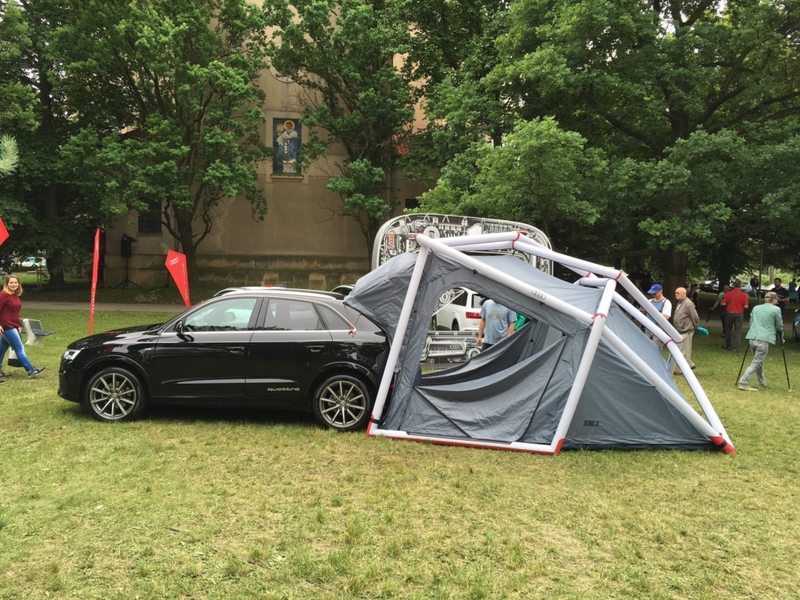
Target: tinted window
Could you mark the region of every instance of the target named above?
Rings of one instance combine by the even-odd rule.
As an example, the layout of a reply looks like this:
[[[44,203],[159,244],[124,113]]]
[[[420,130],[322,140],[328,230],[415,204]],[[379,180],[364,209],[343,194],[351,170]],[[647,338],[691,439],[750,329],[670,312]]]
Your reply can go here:
[[[188,331],[240,331],[247,330],[257,299],[253,298],[233,298],[214,303],[201,309],[187,317],[183,328]]]
[[[264,328],[270,330],[314,330],[323,329],[316,311],[312,303],[303,301],[284,299],[271,299],[268,304]]]
[[[348,330],[352,329],[351,325],[347,321],[347,320],[334,310],[327,306],[323,305],[318,305],[327,329],[332,330]]]

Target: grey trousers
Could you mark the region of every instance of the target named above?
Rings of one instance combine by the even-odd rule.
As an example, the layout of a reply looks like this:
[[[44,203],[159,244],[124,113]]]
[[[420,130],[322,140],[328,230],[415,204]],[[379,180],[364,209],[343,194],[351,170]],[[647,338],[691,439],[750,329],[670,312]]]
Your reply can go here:
[[[766,381],[763,368],[764,362],[769,350],[769,343],[764,341],[756,340],[750,340],[749,343],[750,348],[753,352],[753,360],[738,383],[743,385],[747,385],[751,377],[755,373],[761,386],[766,386]]]

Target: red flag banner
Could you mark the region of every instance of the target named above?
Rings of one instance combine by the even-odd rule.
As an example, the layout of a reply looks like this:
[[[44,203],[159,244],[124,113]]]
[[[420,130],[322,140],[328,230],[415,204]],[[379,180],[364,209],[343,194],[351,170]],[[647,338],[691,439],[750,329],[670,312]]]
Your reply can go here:
[[[101,232],[99,228],[98,228],[95,235],[93,253],[92,274],[90,304],[89,327],[89,335],[92,335],[95,310],[96,293],[98,276],[100,249],[100,238]]]
[[[185,254],[170,250],[167,255],[165,265],[176,284],[187,308],[191,307],[189,292],[189,287],[188,274]]]
[[[1,218],[0,219],[0,245],[1,245],[8,239],[9,235],[9,234]]]

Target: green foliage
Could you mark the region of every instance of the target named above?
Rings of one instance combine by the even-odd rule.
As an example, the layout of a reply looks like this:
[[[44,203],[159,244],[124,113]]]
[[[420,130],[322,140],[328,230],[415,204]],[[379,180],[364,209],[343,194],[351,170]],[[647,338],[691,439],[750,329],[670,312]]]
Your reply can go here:
[[[80,162],[93,166],[80,181],[86,190],[100,195],[105,209],[120,213],[132,209],[144,211],[154,204],[162,206],[163,226],[182,243],[193,276],[195,250],[212,228],[216,209],[226,198],[243,197],[252,203],[254,217],[262,219],[268,206],[257,184],[256,165],[271,154],[259,138],[259,126],[265,120],[259,108],[265,96],[256,83],[265,66],[264,14],[243,0],[178,0],[170,3],[152,2],[135,4],[112,2],[77,10],[68,26],[60,30],[58,40],[67,64],[64,86],[76,100],[84,126],[65,148],[65,161],[75,169]],[[103,97],[99,109],[87,99]]]
[[[380,223],[375,216],[384,214],[394,205],[393,190],[386,188],[397,163],[396,139],[408,130],[414,116],[414,101],[410,77],[393,65],[395,56],[408,51],[410,40],[408,23],[400,2],[363,2],[358,0],[266,0],[264,5],[269,25],[275,28],[269,50],[273,68],[281,75],[301,85],[305,93],[298,98],[302,106],[302,121],[311,135],[310,143],[304,145],[303,152],[308,160],[318,158],[323,150],[340,143],[347,156],[345,164],[339,166],[343,177],[359,177],[350,187],[357,190],[374,177],[371,172],[363,179],[354,163],[364,161],[383,172],[382,190],[374,190],[372,182],[367,184],[368,190],[355,199],[345,194],[338,177],[333,190],[341,195],[344,203],[331,211],[356,218],[364,233],[368,251],[372,250],[372,241]],[[385,207],[378,206],[378,191]]]
[[[0,139],[0,177],[1,177],[12,172],[16,169],[19,159],[18,151],[16,141],[11,136],[2,136]]]
[[[32,48],[32,41],[29,31],[30,25],[22,8],[15,2],[1,1],[0,6],[0,131],[14,130],[27,132],[33,129],[37,123],[35,91],[27,83],[25,70],[31,65],[27,60]]]
[[[494,0],[472,0],[460,2],[417,0],[406,0],[405,4],[414,33],[405,65],[413,80],[429,121],[424,131],[415,134],[411,140],[412,152],[402,158],[403,169],[421,176],[430,176],[455,157],[467,151],[471,144],[488,138],[498,145],[504,135],[512,131],[516,118],[513,110],[508,110],[500,82],[488,76],[500,61],[495,40],[508,29],[508,3]]]
[[[348,164],[348,177],[332,177],[327,187],[329,192],[341,194],[344,198],[344,205],[346,210],[353,212],[364,211],[371,219],[380,220],[389,208],[384,202],[379,193],[383,185],[385,174],[379,167],[374,167],[365,159],[359,159]]]
[[[753,259],[752,245],[763,244],[766,255],[792,262],[800,255],[800,243],[794,235],[776,239],[774,228],[800,209],[793,158],[799,132],[800,96],[795,83],[800,76],[800,57],[794,40],[800,27],[792,6],[766,1],[608,2],[601,0],[516,0],[507,11],[499,5],[480,15],[482,22],[499,24],[497,40],[482,63],[464,58],[443,72],[427,89],[429,115],[439,118],[428,144],[442,150],[439,155],[463,165],[464,145],[490,137],[496,146],[506,143],[515,123],[553,117],[561,129],[579,133],[587,148],[600,150],[608,160],[608,176],[589,173],[579,199],[586,204],[577,211],[600,217],[565,229],[563,244],[599,261],[619,263],[624,257],[640,263],[659,259],[669,287],[683,283],[689,263],[704,265],[722,273],[739,272]],[[444,191],[426,196],[452,198],[454,172],[468,173],[451,162],[441,178]],[[500,206],[486,197],[471,210],[500,218]],[[514,185],[511,177],[500,177],[494,190],[506,195]],[[474,77],[461,77],[469,65],[492,65],[488,73],[473,69]],[[475,182],[458,184],[461,190],[477,186],[484,170],[474,169]],[[562,189],[542,190],[557,202]],[[444,26],[427,24],[423,28],[444,32]],[[425,160],[437,156],[437,152],[422,153]],[[467,48],[461,39],[454,47]],[[538,220],[547,216],[529,212]]]
[[[61,285],[64,279],[64,269],[81,262],[91,248],[90,234],[105,218],[98,210],[92,199],[82,195],[73,183],[72,173],[61,169],[58,158],[61,149],[77,127],[75,116],[58,84],[63,74],[63,64],[54,45],[55,32],[63,25],[68,11],[63,3],[50,0],[32,3],[0,2],[0,92],[0,130],[14,137],[19,147],[19,162],[15,173],[4,178],[0,191],[0,211],[11,235],[3,250],[25,256],[43,253],[47,258],[51,285]]]
[[[571,228],[591,225],[599,219],[601,206],[585,201],[584,194],[593,192],[592,185],[603,178],[606,171],[606,163],[598,151],[584,149],[585,140],[578,134],[561,130],[552,118],[527,122],[520,121],[512,133],[504,137],[502,144],[493,148],[479,142],[473,145],[469,152],[462,154],[443,171],[439,186],[422,197],[421,210],[483,216],[501,216],[507,219],[536,224],[558,245],[568,241],[568,233]]]

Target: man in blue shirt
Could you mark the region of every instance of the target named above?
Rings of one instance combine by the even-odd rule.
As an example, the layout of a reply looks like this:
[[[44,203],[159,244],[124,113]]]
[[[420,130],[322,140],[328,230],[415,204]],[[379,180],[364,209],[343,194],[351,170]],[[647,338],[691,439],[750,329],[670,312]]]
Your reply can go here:
[[[769,350],[769,344],[777,344],[780,337],[780,343],[785,343],[783,336],[783,322],[781,312],[778,306],[779,296],[774,292],[768,292],[765,296],[765,303],[752,309],[750,320],[750,327],[746,337],[753,352],[753,360],[738,383],[738,389],[745,391],[759,391],[749,385],[750,378],[755,373],[762,388],[767,386],[763,370],[763,364]]]
[[[515,312],[508,309],[490,299],[486,299],[481,308],[481,315],[476,345],[483,351],[498,343],[514,332],[517,316]]]

